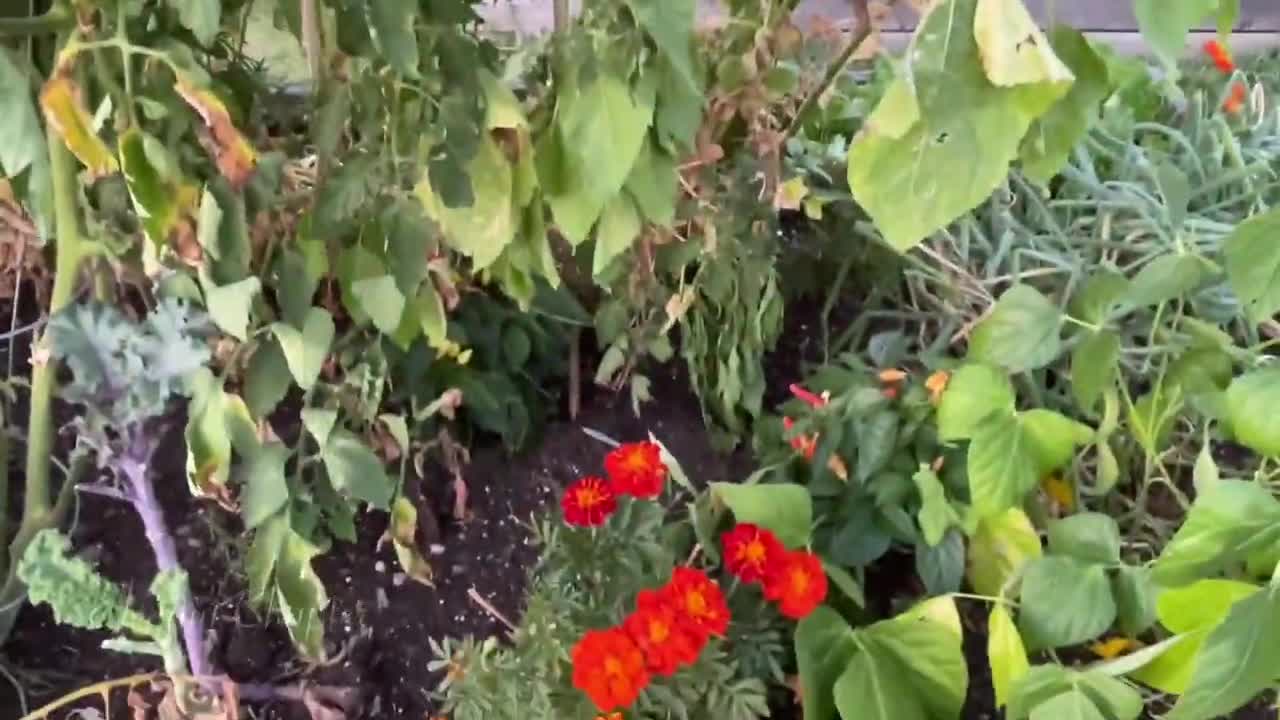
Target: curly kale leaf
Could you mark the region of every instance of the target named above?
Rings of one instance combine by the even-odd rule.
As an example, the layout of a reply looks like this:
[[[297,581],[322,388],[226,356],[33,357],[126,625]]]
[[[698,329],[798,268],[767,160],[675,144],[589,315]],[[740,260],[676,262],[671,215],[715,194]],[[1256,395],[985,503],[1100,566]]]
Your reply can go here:
[[[18,576],[28,588],[29,598],[33,603],[46,603],[51,607],[58,622],[89,630],[127,631],[144,636],[155,637],[158,629],[143,616],[132,608],[123,590],[100,575],[88,562],[69,554],[71,547],[70,540],[57,531],[47,529],[36,534],[25,550],[17,569]]]

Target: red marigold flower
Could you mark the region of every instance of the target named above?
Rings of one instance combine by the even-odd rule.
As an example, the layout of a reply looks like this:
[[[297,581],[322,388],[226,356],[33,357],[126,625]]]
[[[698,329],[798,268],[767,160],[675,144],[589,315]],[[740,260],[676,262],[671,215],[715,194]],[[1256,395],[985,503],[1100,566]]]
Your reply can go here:
[[[631,705],[650,681],[643,653],[626,632],[617,628],[587,631],[572,650],[573,685],[587,695],[602,713]]]
[[[818,395],[807,390],[797,383],[792,383],[789,387],[790,392],[797,398],[805,402],[814,408],[821,408],[828,404],[828,398]]]
[[[1247,100],[1248,94],[1247,88],[1243,82],[1237,81],[1231,85],[1228,97],[1223,100],[1223,110],[1229,114],[1237,114],[1242,111]]]
[[[728,608],[719,586],[703,572],[692,568],[682,566],[675,568],[670,583],[661,590],[684,624],[696,633],[701,641],[712,635],[723,636],[727,629],[730,618]]]
[[[1225,74],[1230,74],[1235,71],[1236,67],[1229,50],[1216,39],[1211,39],[1206,41],[1203,47],[1205,53],[1209,55],[1218,69]]]
[[[745,582],[759,582],[763,580],[771,567],[782,559],[785,553],[785,549],[775,535],[770,531],[748,523],[740,523],[722,536],[722,543],[726,568],[733,574]]]
[[[812,460],[817,448],[818,434],[794,435],[789,440],[791,446],[807,460]],[[784,417],[783,422],[784,430],[789,433],[793,428],[795,423],[793,419],[788,417]]]
[[[767,599],[778,602],[780,611],[784,616],[798,620],[808,615],[824,601],[828,588],[828,581],[820,560],[814,554],[804,551],[793,551],[785,554],[781,561],[775,564],[765,580],[764,593]]]
[[[655,498],[661,493],[667,474],[667,469],[661,458],[661,449],[657,444],[650,442],[640,442],[621,445],[606,455],[605,466],[615,492],[619,494],[627,494],[639,498]]]
[[[681,667],[692,663],[697,659],[702,643],[700,637],[683,624],[679,615],[666,597],[658,591],[644,590],[637,595],[637,610],[624,621],[623,627],[644,654],[648,668],[652,673],[662,676],[671,676]]]
[[[601,525],[615,512],[617,505],[615,492],[606,481],[599,477],[587,476],[568,486],[562,498],[562,507],[566,523],[573,526],[584,527],[592,527]]]

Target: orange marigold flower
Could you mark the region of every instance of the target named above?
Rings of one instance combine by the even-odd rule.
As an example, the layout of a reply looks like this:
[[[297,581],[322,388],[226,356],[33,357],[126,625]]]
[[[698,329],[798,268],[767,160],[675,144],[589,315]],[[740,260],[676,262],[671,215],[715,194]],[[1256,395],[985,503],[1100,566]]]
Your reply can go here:
[[[587,695],[602,713],[631,705],[650,681],[643,653],[626,632],[617,628],[587,631],[572,650],[573,685]]]
[[[790,392],[797,398],[805,402],[814,408],[823,408],[828,402],[828,398],[824,395],[820,396],[807,390],[797,383],[792,383],[789,387]]]
[[[688,628],[664,595],[658,591],[644,590],[637,595],[637,610],[624,621],[623,627],[645,656],[648,669],[657,676],[672,676],[680,667],[694,663],[702,647],[701,638]]]
[[[929,393],[931,404],[938,405],[949,382],[950,375],[947,371],[939,370],[933,373],[926,379],[925,386]]]
[[[616,493],[631,495],[638,498],[655,498],[661,493],[667,474],[667,469],[661,458],[661,449],[657,444],[649,442],[623,444],[605,456],[605,467]]]
[[[730,618],[728,608],[719,586],[703,572],[692,568],[681,566],[675,569],[668,585],[663,588],[662,592],[685,626],[696,634],[703,641],[710,636],[723,636],[727,629]]]
[[[1209,55],[1218,69],[1225,74],[1229,74],[1235,71],[1236,67],[1229,50],[1216,39],[1211,39],[1206,41],[1203,47],[1205,53]]]
[[[780,562],[776,564],[765,580],[764,593],[767,599],[778,602],[780,611],[784,616],[794,619],[802,619],[819,606],[825,599],[828,588],[828,581],[820,560],[813,554],[806,551],[794,551],[786,554]]]
[[[587,476],[568,486],[562,498],[562,507],[566,523],[573,526],[584,527],[592,527],[601,525],[615,512],[617,505],[615,492],[606,481],[599,477]]]
[[[1223,102],[1223,110],[1232,115],[1240,113],[1244,107],[1247,100],[1248,92],[1247,88],[1243,82],[1237,81],[1232,84],[1228,95]]]
[[[791,446],[807,460],[812,460],[817,448],[818,434],[809,434],[807,435],[798,435],[794,436],[789,439]],[[783,421],[784,432],[790,433],[794,426],[794,419],[784,416]]]
[[[741,523],[722,535],[725,565],[729,572],[746,582],[762,582],[771,567],[782,559],[785,549],[775,535],[770,531],[749,523]]]

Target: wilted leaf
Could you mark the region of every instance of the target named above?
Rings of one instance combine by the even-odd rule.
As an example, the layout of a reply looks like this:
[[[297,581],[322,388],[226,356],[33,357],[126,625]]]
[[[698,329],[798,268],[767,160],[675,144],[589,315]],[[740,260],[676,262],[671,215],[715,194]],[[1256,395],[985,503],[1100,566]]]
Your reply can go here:
[[[241,189],[248,181],[256,168],[257,155],[252,146],[234,125],[226,106],[212,91],[196,87],[186,78],[179,76],[174,88],[202,119],[208,132],[207,143],[202,135],[202,143],[213,157],[220,172],[227,180],[233,189]]]
[[[40,97],[40,104],[49,127],[60,136],[69,149],[95,178],[116,172],[118,166],[115,157],[92,129],[92,117],[84,105],[81,90],[70,74],[71,68],[60,62],[59,67],[43,87]]]
[[[387,531],[393,541],[395,552],[402,568],[409,577],[429,587],[434,587],[433,569],[421,552],[416,540],[417,526],[417,510],[411,501],[404,497],[398,497],[392,505],[390,525]]]

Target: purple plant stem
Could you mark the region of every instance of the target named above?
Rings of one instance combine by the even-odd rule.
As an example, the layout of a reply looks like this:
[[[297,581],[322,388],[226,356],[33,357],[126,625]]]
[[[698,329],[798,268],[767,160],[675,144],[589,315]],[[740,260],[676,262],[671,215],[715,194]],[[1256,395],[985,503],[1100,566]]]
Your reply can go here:
[[[178,560],[176,546],[163,515],[163,511],[148,472],[151,449],[146,441],[136,437],[128,449],[119,459],[119,468],[131,487],[131,502],[143,523],[146,536],[152,547],[159,572],[183,570]],[[188,588],[178,607],[177,614],[192,676],[203,677],[211,674],[205,643],[204,631]]]

